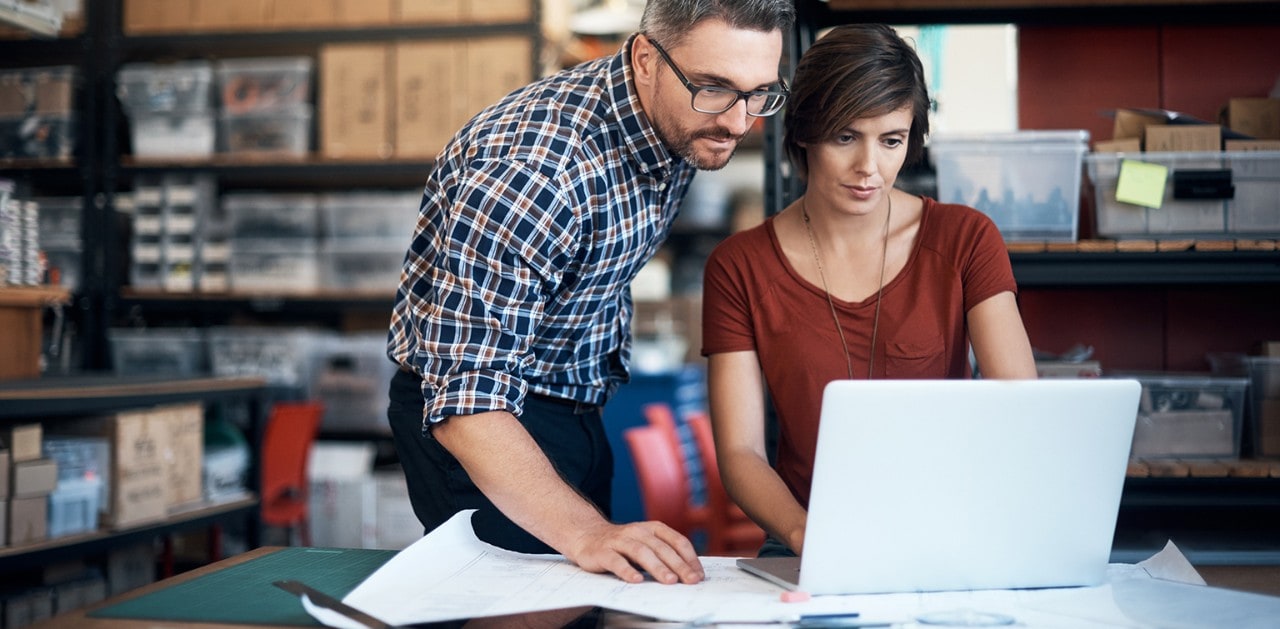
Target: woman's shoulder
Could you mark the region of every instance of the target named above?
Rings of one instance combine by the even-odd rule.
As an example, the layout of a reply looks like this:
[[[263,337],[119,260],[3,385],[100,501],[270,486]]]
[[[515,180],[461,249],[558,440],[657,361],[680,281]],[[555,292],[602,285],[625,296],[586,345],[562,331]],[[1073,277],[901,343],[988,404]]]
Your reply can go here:
[[[772,247],[774,239],[772,226],[774,217],[767,217],[764,221],[755,226],[732,233],[717,244],[713,250],[713,255],[718,257],[758,254],[766,247]]]
[[[923,221],[928,227],[926,232],[947,239],[958,234],[978,234],[988,231],[999,231],[993,221],[985,214],[970,206],[952,203],[943,203],[928,197],[923,197]]]

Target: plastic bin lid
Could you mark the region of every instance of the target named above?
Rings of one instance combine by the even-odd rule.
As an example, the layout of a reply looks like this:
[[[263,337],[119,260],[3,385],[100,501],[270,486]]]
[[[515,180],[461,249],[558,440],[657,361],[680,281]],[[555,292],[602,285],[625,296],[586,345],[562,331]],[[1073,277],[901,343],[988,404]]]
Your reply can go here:
[[[1087,144],[1090,138],[1089,131],[1081,129],[1071,130],[1023,130],[1008,132],[937,134],[931,135],[928,143],[930,147],[957,144],[1038,144],[1054,143],[1073,144]]]
[[[168,63],[162,63],[144,62],[123,64],[117,74],[121,82],[146,81],[154,79],[167,79],[177,75],[184,78],[205,79],[212,79],[212,64],[204,60],[190,60]]]
[[[220,73],[308,71],[312,68],[312,58],[304,56],[282,56],[280,57],[268,57],[221,59],[216,62],[216,71]]]

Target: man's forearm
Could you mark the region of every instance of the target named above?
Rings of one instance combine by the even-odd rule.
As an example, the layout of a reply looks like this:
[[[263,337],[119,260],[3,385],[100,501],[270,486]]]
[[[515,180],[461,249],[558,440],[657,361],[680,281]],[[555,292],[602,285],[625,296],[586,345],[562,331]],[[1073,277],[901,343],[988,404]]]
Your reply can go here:
[[[568,554],[575,537],[585,529],[605,523],[604,518],[596,507],[583,497],[558,474],[550,461],[526,430],[512,414],[503,410],[468,416],[455,416],[433,428],[433,435],[462,465],[478,488],[513,522],[561,553]]]

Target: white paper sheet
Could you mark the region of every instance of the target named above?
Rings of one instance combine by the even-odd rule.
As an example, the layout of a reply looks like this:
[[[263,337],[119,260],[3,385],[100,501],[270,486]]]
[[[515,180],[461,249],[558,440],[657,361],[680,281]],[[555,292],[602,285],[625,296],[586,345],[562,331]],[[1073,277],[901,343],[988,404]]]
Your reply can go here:
[[[392,558],[342,600],[346,604],[391,624],[409,624],[592,606],[671,621],[720,623],[794,620],[802,615],[857,612],[861,620],[913,625],[920,613],[965,610],[1012,616],[1021,627],[1083,628],[1160,626],[1167,618],[1142,618],[1148,610],[1168,608],[1170,592],[1165,588],[1146,588],[1138,581],[1157,582],[1139,565],[1111,565],[1106,585],[1096,587],[815,597],[803,603],[782,603],[780,588],[736,568],[734,557],[702,557],[706,579],[696,585],[627,584],[612,576],[585,572],[558,555],[524,555],[499,549],[477,539],[470,524],[471,511],[462,513]],[[1187,618],[1213,619],[1220,592],[1230,595],[1232,605],[1253,605],[1262,614],[1280,608],[1280,598],[1246,595],[1200,586],[1175,585],[1195,588],[1198,613]],[[1173,565],[1182,577],[1187,577],[1176,557],[1164,556],[1149,567]],[[316,619],[335,627],[339,624],[313,612]],[[1174,547],[1161,552],[1181,554]]]

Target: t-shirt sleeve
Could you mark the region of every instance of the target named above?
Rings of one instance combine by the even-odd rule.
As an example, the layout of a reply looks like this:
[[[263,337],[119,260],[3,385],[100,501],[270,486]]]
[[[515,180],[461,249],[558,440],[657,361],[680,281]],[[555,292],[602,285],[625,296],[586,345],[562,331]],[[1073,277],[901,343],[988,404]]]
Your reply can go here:
[[[969,234],[971,241],[962,271],[965,304],[964,308],[966,312],[978,304],[1002,292],[1017,292],[1017,285],[1013,273],[1006,245],[998,229],[988,216],[973,210],[965,233]]]
[[[750,291],[748,284],[749,272],[747,253],[741,245],[743,238],[730,237],[715,248],[709,257],[704,270],[702,320],[702,343],[701,354],[706,357],[712,354],[756,349]]]

